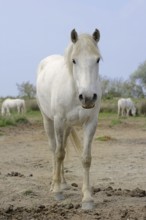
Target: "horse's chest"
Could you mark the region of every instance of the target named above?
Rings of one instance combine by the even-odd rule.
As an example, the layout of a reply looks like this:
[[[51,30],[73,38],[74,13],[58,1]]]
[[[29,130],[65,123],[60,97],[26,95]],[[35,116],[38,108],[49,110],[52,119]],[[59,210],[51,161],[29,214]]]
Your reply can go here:
[[[71,110],[73,111],[68,112],[66,119],[66,122],[71,125],[77,125],[85,123],[90,117],[90,115],[89,110],[85,110],[81,108],[83,107],[80,107],[76,109]]]

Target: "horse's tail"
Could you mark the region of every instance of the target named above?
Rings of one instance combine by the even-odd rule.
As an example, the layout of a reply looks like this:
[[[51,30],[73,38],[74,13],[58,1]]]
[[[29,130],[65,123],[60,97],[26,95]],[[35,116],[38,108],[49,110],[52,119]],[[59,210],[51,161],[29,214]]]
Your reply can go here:
[[[80,153],[81,153],[82,149],[81,141],[80,140],[74,127],[73,129],[72,127],[70,135],[70,139],[75,149]]]

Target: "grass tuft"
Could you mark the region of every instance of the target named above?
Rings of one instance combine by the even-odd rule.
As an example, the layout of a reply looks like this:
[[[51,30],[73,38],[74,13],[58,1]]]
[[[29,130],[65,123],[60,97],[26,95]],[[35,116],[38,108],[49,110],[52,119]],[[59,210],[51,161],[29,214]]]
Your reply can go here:
[[[24,116],[12,116],[14,115],[10,116],[0,117],[0,127],[12,126],[16,126],[18,124],[25,124],[29,123],[29,120]]]
[[[15,118],[9,117],[0,117],[0,127],[3,127],[13,125],[13,126],[17,124],[16,123],[14,119]]]
[[[123,122],[119,119],[112,119],[111,122],[110,126],[112,127],[118,125],[122,123]]]
[[[101,137],[97,137],[96,140],[101,141],[108,141],[113,140],[113,138],[109,136],[99,136]]]
[[[35,195],[35,193],[31,190],[27,190],[23,192],[23,195],[27,196],[31,195]]]

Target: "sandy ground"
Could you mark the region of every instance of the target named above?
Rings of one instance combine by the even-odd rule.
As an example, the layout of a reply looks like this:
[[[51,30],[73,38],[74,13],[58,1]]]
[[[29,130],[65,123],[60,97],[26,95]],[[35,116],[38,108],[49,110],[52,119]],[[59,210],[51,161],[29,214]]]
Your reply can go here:
[[[64,219],[77,220],[81,219],[86,220],[98,219],[103,220],[146,220],[146,118],[135,117],[137,118],[122,119],[120,123],[114,123],[113,119],[102,117],[99,121],[99,125],[93,141],[92,154],[91,181],[95,203],[95,209],[91,211],[85,211],[81,209],[81,202],[82,196],[81,192],[82,182],[82,169],[80,157],[70,143],[69,151],[65,163],[65,171],[69,189],[64,192],[65,196],[65,200],[60,202],[55,201],[50,189],[52,162],[47,140],[42,124],[35,124],[21,125],[14,127],[0,128],[0,220],[4,220],[8,219],[13,220],[17,219],[22,220],[60,220]],[[81,138],[82,136],[81,131],[77,130]]]

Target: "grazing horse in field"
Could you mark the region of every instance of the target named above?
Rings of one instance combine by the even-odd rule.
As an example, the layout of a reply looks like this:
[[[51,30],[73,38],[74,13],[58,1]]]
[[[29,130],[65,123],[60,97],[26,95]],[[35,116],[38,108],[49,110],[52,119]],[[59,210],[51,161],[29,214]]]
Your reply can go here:
[[[118,116],[128,116],[130,115],[130,111],[133,116],[137,115],[136,114],[136,108],[132,100],[130,99],[132,98],[122,98],[118,100]]]
[[[83,195],[82,204],[82,209],[91,209],[94,207],[94,203],[91,192],[89,173],[91,162],[91,145],[94,134],[96,130],[99,110],[100,110],[101,90],[101,84],[99,80],[99,63],[101,56],[97,44],[100,38],[100,32],[96,29],[92,35],[84,34],[78,35],[74,28],[71,32],[71,42],[66,49],[64,56],[58,55],[53,55],[48,57],[41,61],[39,66],[36,85],[37,93],[37,100],[43,117],[44,127],[49,139],[49,144],[53,154],[53,177],[51,189],[54,193],[56,199],[59,200],[64,199],[62,190],[66,185],[64,174],[63,162],[65,157],[65,151],[67,139],[69,135],[77,146],[80,147],[79,140],[74,125],[80,125],[83,129],[84,136],[82,158],[83,174],[83,184],[82,191]]]
[[[19,113],[24,113],[25,111],[25,101],[22,99],[13,99],[7,98],[9,99],[5,99],[2,104],[1,112],[2,116],[6,116],[5,115],[9,116],[11,115],[10,110],[12,109],[16,109],[19,115]]]

